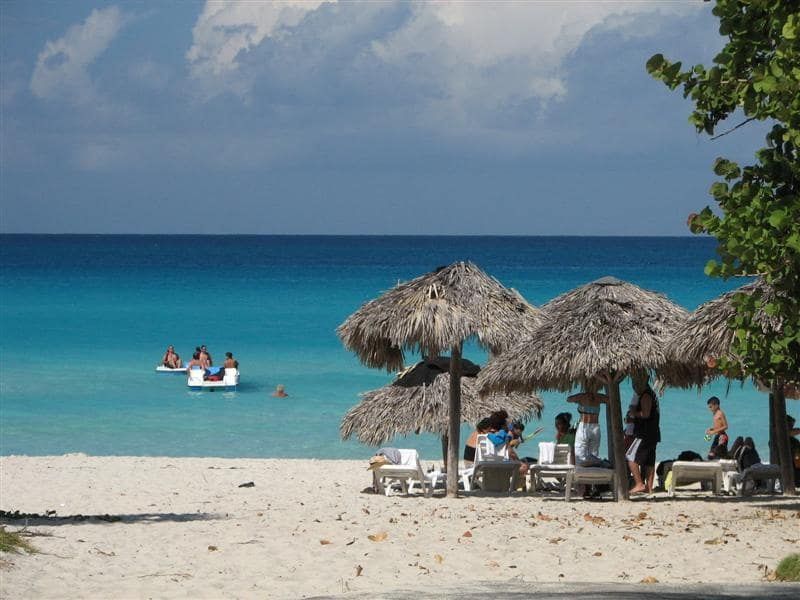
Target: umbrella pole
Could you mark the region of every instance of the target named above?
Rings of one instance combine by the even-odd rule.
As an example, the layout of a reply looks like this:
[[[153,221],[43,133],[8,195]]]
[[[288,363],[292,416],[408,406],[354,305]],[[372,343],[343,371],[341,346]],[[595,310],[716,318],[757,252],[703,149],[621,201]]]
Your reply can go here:
[[[452,347],[449,372],[450,376],[449,409],[447,467],[447,497],[458,497],[458,453],[460,440],[461,404],[461,344]]]
[[[446,467],[448,459],[448,436],[445,434],[441,436],[441,442],[443,461],[443,463]]]
[[[789,438],[789,433],[787,422],[785,396],[782,382],[775,380],[772,385],[771,401],[774,405],[775,431],[777,442],[778,459],[781,471],[781,481],[784,495],[795,496],[796,494],[794,476],[794,468]]]
[[[617,501],[629,499],[628,488],[628,470],[625,458],[620,396],[620,382],[615,375],[607,387],[608,395],[608,420],[611,428],[610,437],[613,444],[613,464],[616,475],[616,493]]]

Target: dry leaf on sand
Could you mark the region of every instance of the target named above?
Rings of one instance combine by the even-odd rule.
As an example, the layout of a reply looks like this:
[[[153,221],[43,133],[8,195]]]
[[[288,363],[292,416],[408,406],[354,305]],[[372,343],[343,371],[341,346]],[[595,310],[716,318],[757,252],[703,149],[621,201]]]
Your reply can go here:
[[[583,516],[585,521],[591,522],[596,525],[601,525],[606,523],[606,521],[603,517],[599,516],[594,516],[589,513],[585,513]]]
[[[355,568],[355,575],[356,577],[361,576],[362,572],[363,572],[363,568],[361,565],[357,565]]]
[[[655,577],[651,576],[647,576],[640,581],[640,583],[647,584],[653,584],[658,583],[658,581]]]
[[[380,533],[368,535],[368,539],[374,542],[380,542],[385,540],[389,537],[387,532],[380,532]]]
[[[468,530],[462,534],[462,537],[466,537],[468,538],[473,536],[473,534]]]
[[[329,540],[325,539],[321,539],[320,542],[321,545],[328,545],[333,543]]]
[[[218,549],[218,547],[213,545],[209,545],[208,548],[209,551],[217,551]]]
[[[435,554],[433,558],[437,563],[438,564],[443,564],[441,563],[445,560],[444,559],[441,555],[437,554]]]
[[[538,512],[536,517],[540,520],[545,521],[552,521],[553,517],[546,515],[541,512]]]

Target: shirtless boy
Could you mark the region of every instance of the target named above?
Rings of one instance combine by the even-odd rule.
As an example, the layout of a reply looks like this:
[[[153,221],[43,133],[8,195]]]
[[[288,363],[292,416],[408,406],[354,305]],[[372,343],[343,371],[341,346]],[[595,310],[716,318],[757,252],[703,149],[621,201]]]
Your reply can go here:
[[[726,416],[720,407],[720,401],[718,397],[713,396],[707,400],[708,409],[713,414],[713,422],[711,427],[706,430],[706,435],[714,436],[708,455],[708,459],[721,458],[727,455],[727,451],[728,437],[727,432],[728,424]]]

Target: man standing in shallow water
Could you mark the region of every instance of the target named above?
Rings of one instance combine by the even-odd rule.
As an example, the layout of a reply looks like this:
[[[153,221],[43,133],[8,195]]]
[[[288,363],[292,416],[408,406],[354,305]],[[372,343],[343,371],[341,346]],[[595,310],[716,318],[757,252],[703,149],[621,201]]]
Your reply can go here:
[[[715,459],[724,458],[727,454],[728,437],[727,432],[728,424],[726,416],[720,407],[720,401],[718,397],[713,396],[707,400],[708,409],[713,414],[713,422],[711,427],[706,430],[706,436],[714,436],[708,454],[708,459]]]

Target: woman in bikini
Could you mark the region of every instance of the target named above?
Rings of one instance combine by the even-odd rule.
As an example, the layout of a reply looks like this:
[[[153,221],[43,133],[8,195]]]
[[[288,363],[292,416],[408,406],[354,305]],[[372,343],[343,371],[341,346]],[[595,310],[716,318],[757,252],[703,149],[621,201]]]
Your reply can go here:
[[[576,464],[580,466],[597,466],[601,461],[599,454],[601,436],[599,422],[600,405],[607,403],[607,396],[596,392],[596,388],[586,387],[583,392],[569,396],[566,402],[577,403],[580,417],[575,437],[575,454]]]

